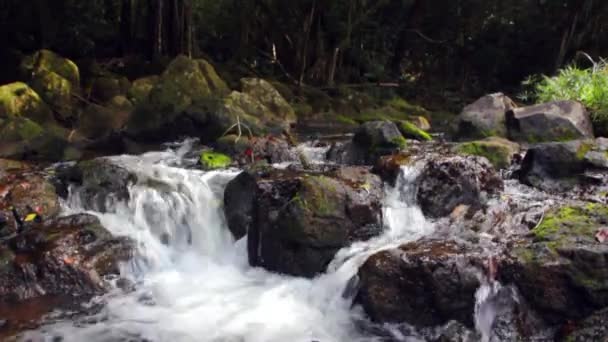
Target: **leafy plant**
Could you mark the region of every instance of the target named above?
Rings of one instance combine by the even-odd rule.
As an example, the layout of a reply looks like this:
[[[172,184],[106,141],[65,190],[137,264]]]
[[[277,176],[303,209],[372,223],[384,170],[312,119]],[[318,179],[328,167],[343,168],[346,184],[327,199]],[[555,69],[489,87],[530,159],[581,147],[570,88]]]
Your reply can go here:
[[[523,100],[530,100],[538,102],[545,102],[559,100],[574,100],[579,101],[585,105],[591,112],[591,117],[596,129],[602,133],[608,133],[608,62],[602,58],[599,62],[593,62],[593,68],[583,69],[573,65],[568,66],[560,70],[557,75],[553,77],[543,76],[533,76],[524,81],[524,88],[528,88],[519,96]]]

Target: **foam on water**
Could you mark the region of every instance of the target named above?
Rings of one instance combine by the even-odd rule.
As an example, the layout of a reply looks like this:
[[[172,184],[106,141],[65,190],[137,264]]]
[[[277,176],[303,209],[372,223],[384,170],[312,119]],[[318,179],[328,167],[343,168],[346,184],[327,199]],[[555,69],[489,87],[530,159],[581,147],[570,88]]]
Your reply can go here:
[[[294,341],[370,341],[355,328],[355,322],[363,317],[361,310],[352,307],[352,295],[344,295],[345,288],[370,253],[418,238],[434,230],[415,204],[414,180],[417,174],[417,168],[405,168],[395,187],[387,189],[384,212],[387,229],[385,234],[370,241],[357,243],[340,251],[326,273],[312,280],[274,274],[248,265],[245,240],[234,241],[226,226],[222,211],[223,190],[228,181],[238,174],[238,170],[207,172],[183,168],[189,162],[183,158],[189,146],[136,156],[112,157],[112,161],[136,173],[139,183],[130,185],[130,201],[110,203],[108,213],[93,212],[113,234],[130,237],[137,242],[137,257],[123,268],[122,276],[134,281],[135,289],[129,293],[116,289],[95,300],[103,306],[95,315],[76,321],[55,322],[23,336],[35,340],[50,340],[59,335],[66,341],[118,341],[122,340],[179,341]],[[72,192],[65,208],[66,213],[84,212],[77,190]]]

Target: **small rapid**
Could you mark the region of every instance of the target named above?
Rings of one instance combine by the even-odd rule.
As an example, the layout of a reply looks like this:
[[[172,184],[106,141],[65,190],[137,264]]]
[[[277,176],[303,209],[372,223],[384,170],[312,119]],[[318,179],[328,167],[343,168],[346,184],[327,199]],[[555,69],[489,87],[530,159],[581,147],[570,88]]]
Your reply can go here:
[[[425,219],[415,202],[414,182],[418,172],[416,167],[404,168],[394,188],[387,187],[383,212],[387,226],[384,234],[369,241],[356,243],[339,251],[325,273],[311,280],[276,274],[248,265],[245,238],[235,242],[227,228],[222,209],[224,187],[240,170],[205,172],[193,168],[195,161],[187,157],[191,145],[187,143],[161,152],[152,152],[137,156],[126,155],[109,158],[113,162],[137,174],[138,182],[129,187],[130,199],[125,202],[108,199],[105,212],[87,211],[99,217],[103,225],[115,235],[130,237],[137,245],[136,257],[122,268],[121,280],[127,279],[131,285],[126,289],[117,287],[93,301],[97,309],[95,313],[79,319],[50,322],[37,330],[25,333],[24,339],[75,341],[304,341],[370,341],[356,324],[365,319],[361,309],[352,306],[354,292],[347,289],[359,267],[372,253],[417,239],[432,232],[434,226]],[[63,207],[66,214],[85,211],[78,189],[74,187]],[[318,151],[309,151],[313,156]]]

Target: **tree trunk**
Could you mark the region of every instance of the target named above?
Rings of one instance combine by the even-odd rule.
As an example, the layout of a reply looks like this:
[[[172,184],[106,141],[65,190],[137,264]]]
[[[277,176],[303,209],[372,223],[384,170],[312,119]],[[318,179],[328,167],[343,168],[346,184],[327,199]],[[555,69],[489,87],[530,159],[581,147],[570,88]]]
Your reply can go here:
[[[133,52],[133,9],[134,7],[133,0],[122,0],[121,7],[120,23],[121,41],[121,51],[124,56]]]
[[[154,58],[162,57],[163,51],[163,11],[164,7],[163,4],[164,0],[156,0],[155,5],[153,16],[153,26],[152,33],[153,31],[152,53]]]
[[[316,0],[312,4],[310,12],[304,25],[304,30],[303,34],[304,38],[300,51],[300,64],[301,62],[299,80],[298,80],[300,87],[303,83],[307,66],[307,59],[308,49],[310,34],[314,20],[315,13],[316,7]]]
[[[193,34],[192,19],[192,5],[191,0],[183,0],[183,20],[184,40],[185,52],[188,56],[188,57],[192,57]]]

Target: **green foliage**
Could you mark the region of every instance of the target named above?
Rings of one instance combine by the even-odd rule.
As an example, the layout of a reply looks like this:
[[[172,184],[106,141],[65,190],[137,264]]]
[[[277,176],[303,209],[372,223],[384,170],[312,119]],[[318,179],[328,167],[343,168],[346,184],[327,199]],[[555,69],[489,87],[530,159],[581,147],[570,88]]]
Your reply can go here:
[[[591,117],[594,124],[602,126],[608,124],[608,65],[604,60],[595,64],[593,68],[586,69],[582,69],[573,65],[568,66],[560,70],[557,75],[553,77],[543,76],[539,79],[533,77],[524,82],[524,86],[532,86],[532,91],[524,93],[522,99],[530,99],[540,102],[545,102],[559,100],[574,100],[579,101],[591,110]]]
[[[432,136],[412,123],[408,121],[398,121],[397,123],[399,129],[404,136],[410,138],[423,141],[432,141]]]

